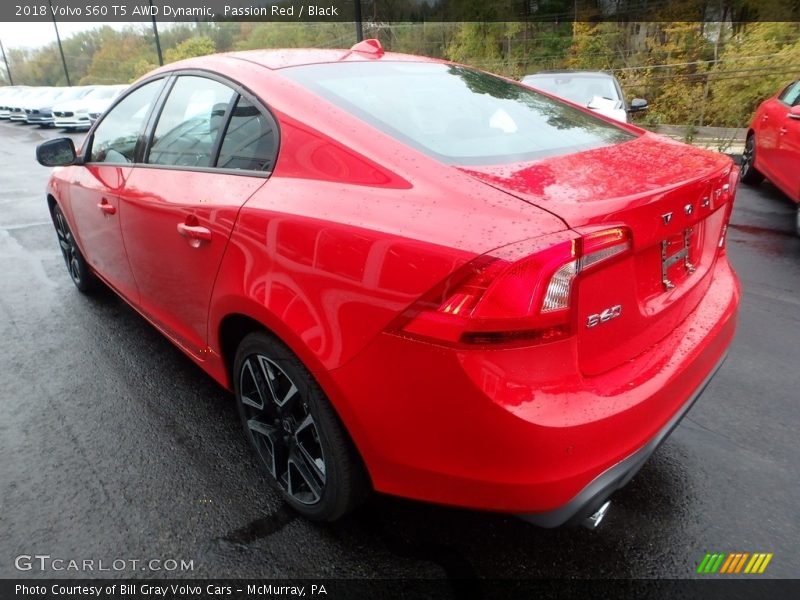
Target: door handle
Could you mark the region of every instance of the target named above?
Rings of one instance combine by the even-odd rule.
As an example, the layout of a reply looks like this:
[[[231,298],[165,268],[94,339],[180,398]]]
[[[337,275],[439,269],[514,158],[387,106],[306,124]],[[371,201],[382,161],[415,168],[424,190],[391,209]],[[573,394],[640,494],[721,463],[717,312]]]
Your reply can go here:
[[[111,215],[115,214],[117,210],[116,207],[109,203],[106,198],[102,198],[100,203],[97,204],[97,206],[100,210],[106,214]]]
[[[197,225],[191,225],[184,223],[178,223],[177,230],[181,235],[192,240],[207,241],[211,241],[212,234],[210,229]]]

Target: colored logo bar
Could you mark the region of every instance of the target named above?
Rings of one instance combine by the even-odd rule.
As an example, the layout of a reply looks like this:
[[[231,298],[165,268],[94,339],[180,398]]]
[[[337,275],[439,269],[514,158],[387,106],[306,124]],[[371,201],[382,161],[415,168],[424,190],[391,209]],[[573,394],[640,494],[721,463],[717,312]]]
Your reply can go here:
[[[773,557],[773,553],[707,553],[698,566],[696,572],[700,574],[760,574],[765,572],[767,566]]]

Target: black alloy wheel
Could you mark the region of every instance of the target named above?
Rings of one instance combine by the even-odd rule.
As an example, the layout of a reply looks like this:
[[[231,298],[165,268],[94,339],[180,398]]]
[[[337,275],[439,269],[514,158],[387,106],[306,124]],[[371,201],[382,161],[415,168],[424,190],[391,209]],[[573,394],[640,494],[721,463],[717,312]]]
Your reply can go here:
[[[55,205],[52,211],[52,217],[60,248],[70,276],[75,286],[83,293],[88,293],[96,287],[96,278],[89,268],[80,250],[70,229],[65,216],[59,206]]]
[[[742,156],[741,171],[740,177],[743,182],[750,185],[756,185],[762,182],[765,177],[754,167],[756,148],[756,143],[755,134],[750,134],[747,138]]]
[[[257,332],[247,336],[239,346],[234,367],[237,404],[247,437],[286,501],[303,516],[313,520],[332,521],[347,513],[362,500],[368,487],[366,475],[357,453],[332,407],[317,383],[295,355],[276,338],[263,332]]]

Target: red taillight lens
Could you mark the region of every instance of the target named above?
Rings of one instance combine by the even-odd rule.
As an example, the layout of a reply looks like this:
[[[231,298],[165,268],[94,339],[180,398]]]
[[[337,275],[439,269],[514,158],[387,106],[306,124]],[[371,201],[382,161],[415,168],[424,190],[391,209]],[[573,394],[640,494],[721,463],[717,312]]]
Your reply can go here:
[[[719,254],[725,254],[726,250],[726,236],[729,222],[731,217],[740,174],[740,169],[735,166],[731,169],[728,178],[728,182],[723,187],[722,192],[727,205],[723,225],[721,229],[720,236],[718,243]]]
[[[471,261],[407,310],[400,319],[396,327],[405,333],[444,342],[461,344],[522,342],[529,343],[556,340],[570,335],[573,282],[580,272],[628,251],[631,246],[630,232],[625,226],[607,229],[582,232],[581,238],[575,232],[567,231],[506,246]]]

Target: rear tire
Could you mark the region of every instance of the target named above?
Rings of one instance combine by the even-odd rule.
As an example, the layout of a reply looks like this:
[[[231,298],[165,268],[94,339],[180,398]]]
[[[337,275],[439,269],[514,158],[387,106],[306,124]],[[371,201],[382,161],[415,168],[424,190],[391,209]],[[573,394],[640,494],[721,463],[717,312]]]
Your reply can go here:
[[[67,267],[69,275],[77,289],[84,294],[88,294],[96,290],[98,282],[85,260],[69,227],[67,220],[59,206],[55,204],[51,212],[61,251]]]
[[[747,138],[742,156],[741,173],[741,179],[743,183],[754,186],[760,184],[764,179],[764,175],[755,168],[756,146],[756,141],[755,134],[751,133]]]
[[[293,352],[275,337],[265,332],[255,332],[246,336],[237,349],[233,370],[234,388],[238,408],[247,437],[286,502],[304,517],[316,521],[334,521],[349,512],[365,499],[369,488],[369,480],[360,458],[332,406],[317,382]]]
[[[798,203],[796,211],[796,233],[800,238],[800,203]]]

